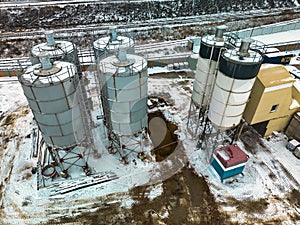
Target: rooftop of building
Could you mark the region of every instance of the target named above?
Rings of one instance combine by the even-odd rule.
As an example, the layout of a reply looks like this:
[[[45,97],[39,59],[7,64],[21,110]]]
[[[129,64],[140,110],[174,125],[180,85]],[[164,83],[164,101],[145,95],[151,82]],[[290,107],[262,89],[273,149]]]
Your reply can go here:
[[[231,145],[227,146],[217,149],[215,152],[215,154],[225,168],[227,168],[231,166],[237,165],[244,162],[248,161],[248,155],[243,152],[236,144]]]
[[[290,74],[286,67],[282,65],[270,64],[263,64],[258,74],[258,78],[264,86],[265,87],[270,87],[285,84],[289,83],[293,83],[295,81],[294,77]]]

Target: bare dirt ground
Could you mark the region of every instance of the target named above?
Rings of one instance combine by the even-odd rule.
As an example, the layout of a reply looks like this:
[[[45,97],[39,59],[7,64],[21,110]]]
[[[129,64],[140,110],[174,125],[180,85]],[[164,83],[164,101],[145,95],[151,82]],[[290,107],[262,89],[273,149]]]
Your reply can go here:
[[[147,197],[149,193],[149,186],[134,187],[129,193],[134,202],[131,209],[121,207],[117,204],[102,208],[101,208],[95,212],[87,213],[83,213],[82,215],[72,218],[62,218],[55,221],[51,221],[47,224],[62,224],[79,222],[81,224],[101,225],[108,224],[143,224],[147,225],[158,224],[183,225],[183,224],[224,225],[228,225],[232,224],[226,214],[220,212],[218,208],[218,204],[211,193],[204,177],[199,177],[194,173],[192,169],[185,167],[180,173],[176,174],[162,183],[163,193],[159,196],[152,200]],[[115,196],[121,195],[120,193]]]
[[[283,224],[288,217],[297,225],[300,218],[300,214],[285,215],[278,217],[265,219],[263,216],[270,204],[286,202],[286,205],[295,205],[300,206],[300,195],[299,191],[294,190],[289,193],[285,199],[275,198],[239,201],[233,198],[224,198],[222,203],[219,203],[223,196],[218,196],[219,200],[215,201],[215,196],[211,193],[205,177],[199,177],[191,168],[183,167],[182,171],[169,178],[162,183],[163,193],[159,196],[151,200],[148,198],[150,186],[135,187],[128,193],[119,193],[106,197],[106,202],[110,202],[119,197],[128,194],[134,202],[131,208],[122,207],[119,203],[105,205],[99,198],[99,205],[103,205],[96,212],[86,212],[78,216],[65,218],[61,218],[47,222],[47,224],[83,224],[98,225],[117,224],[156,225],[160,224],[173,225],[230,225],[267,224],[274,225]],[[222,206],[231,207],[235,207],[246,215],[247,221],[232,222],[231,217],[236,215],[221,210]],[[256,215],[262,215],[261,219]]]

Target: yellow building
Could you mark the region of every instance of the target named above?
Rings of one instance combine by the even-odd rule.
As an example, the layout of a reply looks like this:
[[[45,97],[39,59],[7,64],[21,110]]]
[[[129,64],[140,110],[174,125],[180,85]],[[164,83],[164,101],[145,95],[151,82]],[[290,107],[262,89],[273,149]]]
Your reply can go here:
[[[283,65],[263,64],[260,70],[251,92],[251,94],[243,115],[247,123],[251,125],[263,136],[268,136],[274,131],[284,131],[292,116],[295,112],[300,111],[300,85],[293,77]]]

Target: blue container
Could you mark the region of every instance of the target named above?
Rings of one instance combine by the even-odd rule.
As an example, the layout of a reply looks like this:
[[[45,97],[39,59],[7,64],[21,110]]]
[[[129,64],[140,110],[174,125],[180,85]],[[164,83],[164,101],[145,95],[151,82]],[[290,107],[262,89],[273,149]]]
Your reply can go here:
[[[246,163],[244,163],[234,166],[227,168],[224,167],[217,158],[214,157],[214,158],[211,164],[216,171],[220,177],[220,178],[222,181],[227,178],[237,175],[242,173],[244,169]]]
[[[220,177],[222,181],[225,179],[242,173],[247,162],[249,157],[236,145],[230,145],[215,150],[211,164],[216,171]]]

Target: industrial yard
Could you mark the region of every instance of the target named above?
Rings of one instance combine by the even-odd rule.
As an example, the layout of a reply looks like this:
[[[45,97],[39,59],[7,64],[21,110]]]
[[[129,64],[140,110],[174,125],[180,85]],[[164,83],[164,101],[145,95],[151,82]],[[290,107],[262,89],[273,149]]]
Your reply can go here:
[[[298,115],[300,110],[299,51],[300,32],[297,1],[245,1],[241,3],[209,1],[198,11],[201,1],[143,1],[106,1],[98,4],[93,1],[53,1],[53,5],[40,1],[0,2],[1,16],[6,15],[1,25],[0,94],[0,224],[179,224],[229,224],[271,224],[300,225],[300,160],[297,156]],[[34,18],[29,24],[14,18],[14,12],[25,18]],[[90,15],[84,20],[79,19],[88,10]],[[134,10],[127,16],[128,9]],[[275,14],[265,15],[267,11]]]
[[[280,136],[272,138],[266,145],[267,151],[260,145],[256,154],[251,155],[251,160],[245,168],[244,177],[239,177],[222,184],[211,168],[202,160],[202,150],[195,151],[195,142],[189,136],[185,137],[182,131],[183,147],[179,147],[164,161],[141,167],[132,165],[122,166],[119,161],[113,166],[104,155],[100,158],[104,168],[112,168],[115,172],[117,168],[127,170],[127,175],[111,182],[93,186],[63,195],[55,195],[48,198],[50,189],[36,191],[36,176],[31,174],[31,169],[34,165],[30,158],[30,153],[31,137],[27,138],[32,130],[28,122],[32,120],[32,115],[28,114],[28,108],[19,107],[26,103],[19,85],[14,82],[1,85],[1,96],[5,93],[7,99],[14,99],[14,107],[9,110],[19,118],[11,117],[13,122],[6,131],[11,133],[12,137],[17,134],[22,138],[16,139],[16,143],[9,142],[8,149],[16,149],[13,154],[5,153],[1,172],[9,177],[10,182],[5,183],[5,191],[3,197],[2,223],[7,224],[52,224],[105,224],[124,224],[128,223],[139,224],[143,223],[154,224],[164,223],[169,224],[252,224],[256,222],[260,224],[270,223],[297,224],[299,219],[299,183],[295,179],[282,165],[280,152],[285,152],[285,160],[292,165],[299,165],[299,161],[290,152],[285,149],[286,140]],[[151,93],[163,96],[170,92],[171,97],[169,101],[175,102],[174,106],[181,109],[188,108],[187,98],[191,95],[183,89],[186,85],[180,87],[181,79],[149,78],[150,85],[156,90]],[[181,127],[186,120],[180,120],[177,115],[168,116]],[[164,79],[165,85],[156,85]],[[11,168],[11,161],[15,161],[15,166]],[[12,172],[4,170],[2,168],[13,169]],[[15,90],[19,90],[19,95],[14,95]],[[15,144],[25,147],[15,148]],[[2,121],[2,127],[7,127]],[[173,92],[180,92],[179,96]]]

